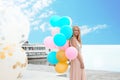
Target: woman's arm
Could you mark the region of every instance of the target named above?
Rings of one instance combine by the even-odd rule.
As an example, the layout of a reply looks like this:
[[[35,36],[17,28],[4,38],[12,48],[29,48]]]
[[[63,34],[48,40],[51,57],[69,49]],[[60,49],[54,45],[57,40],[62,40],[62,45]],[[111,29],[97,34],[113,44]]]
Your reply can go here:
[[[79,52],[77,57],[80,62],[81,66],[81,68],[84,68],[84,65],[82,56]],[[71,46],[75,47],[77,50],[77,45],[76,40],[73,36],[70,41],[71,41]],[[82,48],[82,44],[80,43],[81,48]]]
[[[84,64],[82,56],[79,52],[78,55],[79,56],[77,56],[80,62],[82,70],[83,68],[84,70]]]
[[[70,41],[71,45],[72,46],[76,48],[77,48],[77,45],[76,40],[73,36]]]

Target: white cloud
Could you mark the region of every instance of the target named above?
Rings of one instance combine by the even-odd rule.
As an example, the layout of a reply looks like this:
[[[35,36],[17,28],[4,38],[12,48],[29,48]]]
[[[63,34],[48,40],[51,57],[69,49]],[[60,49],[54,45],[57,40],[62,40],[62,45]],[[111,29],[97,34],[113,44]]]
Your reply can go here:
[[[33,30],[38,30],[39,28],[38,27],[34,27]]]
[[[13,5],[13,1],[11,0],[0,0],[0,6],[3,7],[3,6],[6,7],[4,6],[8,7],[12,5]],[[8,4],[8,2],[9,2],[9,3]]]
[[[55,28],[51,26],[47,29],[50,31],[51,31]]]
[[[33,9],[36,11],[37,11],[49,6],[51,4],[53,0],[37,0],[37,2],[33,5]]]
[[[40,20],[41,21],[35,20],[37,21],[33,21],[31,24],[31,25],[35,25],[40,23],[42,21]]]
[[[84,35],[89,33],[95,31],[106,28],[108,26],[105,24],[101,25],[97,25],[93,27],[90,27],[87,25],[80,26],[81,31],[81,35]]]
[[[28,0],[30,1],[26,0],[21,0],[23,1],[19,1],[15,2],[17,3],[17,7],[18,6],[21,8],[25,15],[27,15],[27,16],[29,19],[31,26],[34,26],[36,31],[37,28],[35,27],[40,27],[40,28],[44,33],[45,29],[45,26],[50,26],[46,24],[48,23],[44,20],[50,17],[51,15],[55,13],[54,11],[49,9],[50,4],[51,4],[56,0]]]
[[[24,4],[23,3],[18,5],[20,8],[24,9],[23,11],[24,11],[25,14],[27,14],[30,17],[34,16],[37,13],[39,12],[45,8],[47,7],[50,6],[51,3],[53,2],[53,0],[35,0],[33,1],[33,0],[27,1],[27,0],[24,2]],[[18,1],[19,4],[21,1]],[[27,9],[26,9],[27,8]],[[26,10],[25,10],[26,9]]]
[[[38,17],[41,18],[46,18],[55,13],[53,11],[49,11],[45,13],[43,13]]]
[[[103,29],[107,27],[107,25],[105,24],[101,25],[95,25],[97,26],[93,27],[93,31],[97,30],[98,29]]]
[[[25,2],[27,0],[20,0],[20,2]]]
[[[44,32],[45,32],[45,27],[46,27],[50,24],[46,22],[44,22],[44,23],[40,25],[40,29]]]
[[[84,26],[80,26],[81,31],[81,35],[87,34],[87,33],[91,32],[92,29],[87,26],[88,25],[82,25]]]

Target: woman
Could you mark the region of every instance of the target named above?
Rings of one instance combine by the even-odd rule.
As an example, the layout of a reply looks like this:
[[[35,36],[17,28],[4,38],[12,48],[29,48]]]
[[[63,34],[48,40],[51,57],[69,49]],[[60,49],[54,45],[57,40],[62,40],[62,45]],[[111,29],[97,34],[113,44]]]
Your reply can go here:
[[[83,60],[81,54],[81,50],[82,46],[80,34],[80,30],[78,26],[73,26],[73,35],[70,41],[70,46],[71,46],[75,47],[78,51],[78,56],[73,60],[71,60],[70,65],[70,80],[86,80],[86,76],[85,73]]]

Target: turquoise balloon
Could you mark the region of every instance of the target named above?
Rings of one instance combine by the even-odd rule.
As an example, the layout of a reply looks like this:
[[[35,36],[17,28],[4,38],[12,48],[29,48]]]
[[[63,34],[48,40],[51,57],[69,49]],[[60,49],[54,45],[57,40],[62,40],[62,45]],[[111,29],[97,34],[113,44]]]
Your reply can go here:
[[[61,28],[60,32],[64,34],[67,40],[71,38],[73,34],[73,31],[71,26],[69,25],[65,25]]]
[[[60,47],[64,46],[67,40],[66,39],[65,35],[61,33],[59,33],[55,35],[53,39],[55,44]]]
[[[65,25],[71,25],[72,24],[71,19],[71,18],[67,16],[64,16],[58,20],[58,26],[61,27]]]
[[[60,18],[60,16],[55,15],[50,18],[50,22],[51,26],[55,27],[58,26],[58,21]]]
[[[57,57],[56,59],[56,54],[58,54],[54,51],[53,51],[49,53],[47,57],[47,61],[52,64],[57,64],[58,62]]]

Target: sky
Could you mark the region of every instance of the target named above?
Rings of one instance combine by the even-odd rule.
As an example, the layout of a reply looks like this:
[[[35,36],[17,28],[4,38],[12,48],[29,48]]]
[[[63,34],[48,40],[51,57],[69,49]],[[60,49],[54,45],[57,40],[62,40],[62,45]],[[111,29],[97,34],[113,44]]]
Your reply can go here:
[[[83,44],[102,45],[120,45],[120,35],[119,37],[120,31],[120,12],[119,5],[120,1],[118,0],[109,0],[111,1],[105,0],[90,0],[92,1],[84,0],[28,0],[10,0],[8,1],[13,1],[14,5],[15,5],[20,8],[23,14],[27,17],[30,24],[30,32],[28,38],[29,43],[40,43],[42,44],[44,40],[47,36],[51,36],[51,30],[52,26],[51,26],[49,21],[50,17],[56,15],[63,16],[67,16],[71,17],[72,21],[72,25],[77,25],[79,26],[81,30],[81,34],[82,42]]]
[[[105,0],[92,0],[88,2],[88,0],[69,0],[61,1],[63,0],[58,0],[54,2],[52,8],[56,11],[58,15],[66,15],[71,17],[73,21],[73,25],[78,25],[82,27],[83,27],[84,36],[83,34],[82,36],[82,40],[83,44],[120,44],[120,36],[119,38],[120,30],[120,12],[119,5],[120,1],[118,0],[109,0],[111,1]]]

